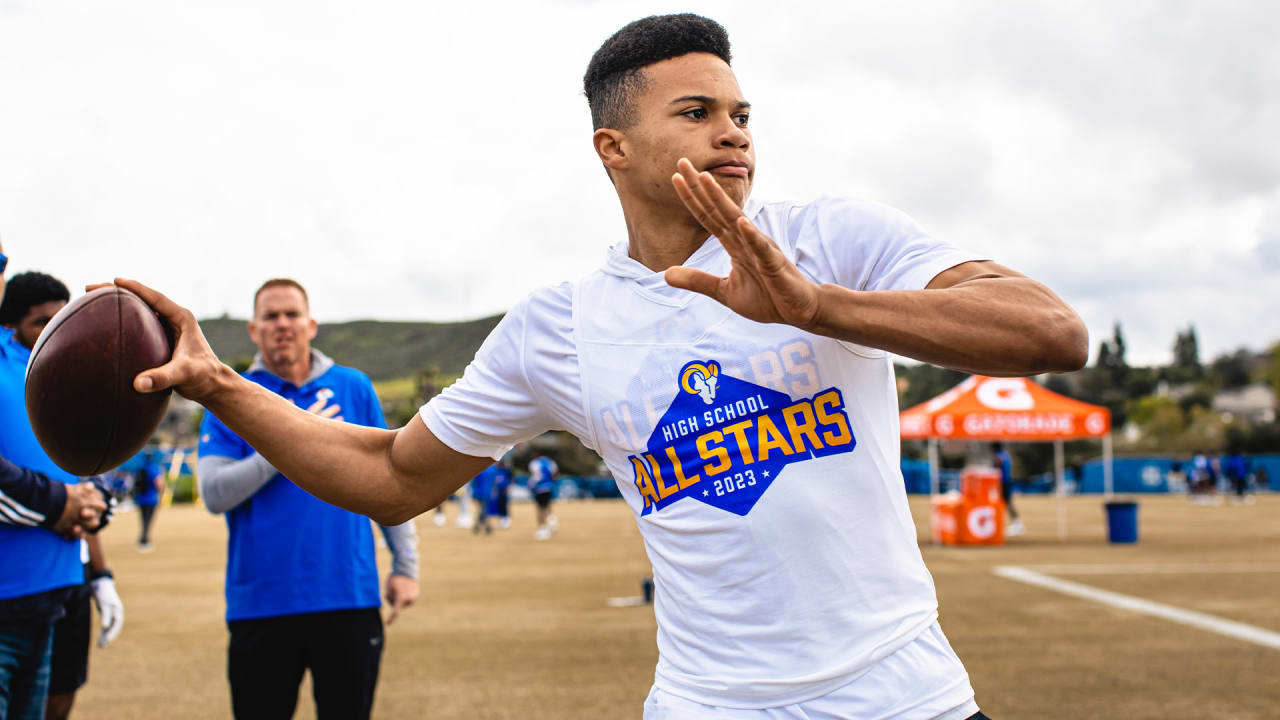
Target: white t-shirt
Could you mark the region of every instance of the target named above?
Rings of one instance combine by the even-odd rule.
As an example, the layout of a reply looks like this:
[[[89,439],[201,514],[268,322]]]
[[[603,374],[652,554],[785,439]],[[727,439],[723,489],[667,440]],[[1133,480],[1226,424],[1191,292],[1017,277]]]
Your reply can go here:
[[[537,291],[513,308],[489,336],[460,380],[421,408],[422,421],[442,442],[461,453],[498,458],[512,445],[551,429],[567,430],[601,455],[633,510],[654,570],[659,657],[654,686],[672,694],[714,706],[752,708],[800,703],[844,686],[926,630],[937,619],[935,589],[919,553],[899,465],[897,401],[892,362],[885,352],[811,334],[787,325],[754,323],[703,296],[671,287],[657,274],[630,258],[624,242],[610,249],[605,266],[582,280]],[[942,271],[978,257],[931,238],[904,214],[879,204],[826,197],[808,204],[748,202],[745,213],[813,281],[862,290],[922,289]],[[728,274],[731,260],[713,236],[684,263],[718,275]]]

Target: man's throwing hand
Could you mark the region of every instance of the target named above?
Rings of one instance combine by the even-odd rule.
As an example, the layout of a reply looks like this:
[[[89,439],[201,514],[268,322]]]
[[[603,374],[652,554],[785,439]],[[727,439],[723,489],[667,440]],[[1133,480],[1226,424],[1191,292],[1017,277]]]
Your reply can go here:
[[[211,395],[216,387],[215,378],[223,366],[207,342],[194,315],[159,292],[132,280],[117,278],[113,283],[138,295],[169,324],[174,334],[174,347],[170,361],[159,367],[140,373],[133,381],[134,388],[140,393],[150,393],[172,388],[184,397],[199,402]],[[86,290],[94,290],[107,284],[90,285]]]

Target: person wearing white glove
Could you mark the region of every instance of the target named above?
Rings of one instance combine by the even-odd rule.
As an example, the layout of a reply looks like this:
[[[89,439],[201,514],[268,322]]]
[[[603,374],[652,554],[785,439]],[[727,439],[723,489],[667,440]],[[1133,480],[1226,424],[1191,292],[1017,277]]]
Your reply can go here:
[[[105,555],[99,536],[91,535],[84,543],[82,559],[86,559],[86,583],[66,601],[64,617],[55,623],[48,698],[46,705],[46,720],[64,720],[69,717],[77,692],[88,680],[89,645],[93,636],[91,602],[97,606],[100,619],[100,628],[95,639],[99,648],[104,648],[118,637],[124,625],[124,607],[116,588],[111,570],[107,567]]]
[[[113,576],[109,570],[104,570],[102,574],[95,577],[91,581],[95,603],[99,612],[101,628],[97,641],[98,648],[105,648],[119,635],[122,630],[124,622],[124,607],[115,587]]]

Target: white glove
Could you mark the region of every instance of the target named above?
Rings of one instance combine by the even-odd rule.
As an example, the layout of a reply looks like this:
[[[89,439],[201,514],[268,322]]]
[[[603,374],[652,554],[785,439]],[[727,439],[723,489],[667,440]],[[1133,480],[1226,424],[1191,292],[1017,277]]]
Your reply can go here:
[[[124,607],[115,587],[113,578],[103,576],[91,581],[95,602],[99,612],[102,627],[97,643],[99,648],[104,648],[120,634],[124,621]]]

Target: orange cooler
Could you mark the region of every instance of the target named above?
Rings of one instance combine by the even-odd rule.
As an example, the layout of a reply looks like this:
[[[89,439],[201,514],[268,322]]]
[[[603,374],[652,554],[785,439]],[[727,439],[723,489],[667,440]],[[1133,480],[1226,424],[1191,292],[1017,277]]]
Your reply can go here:
[[[961,476],[962,493],[951,493],[933,498],[931,510],[931,528],[934,542],[945,545],[1002,545],[1004,541],[1004,505],[1001,494],[999,473],[988,469],[966,469]]]
[[[993,503],[1002,501],[1000,475],[997,471],[987,468],[967,468],[961,472],[961,490],[963,496],[976,503]]]

